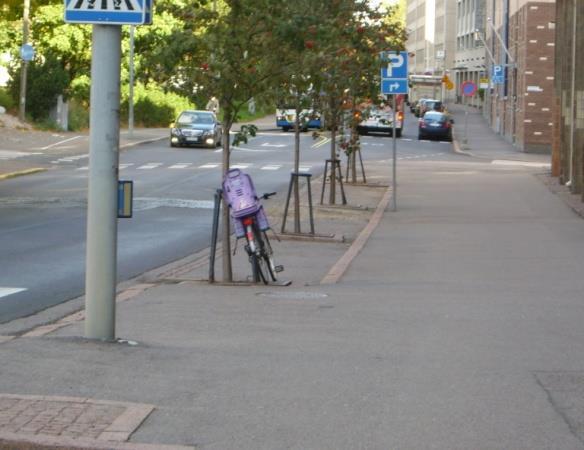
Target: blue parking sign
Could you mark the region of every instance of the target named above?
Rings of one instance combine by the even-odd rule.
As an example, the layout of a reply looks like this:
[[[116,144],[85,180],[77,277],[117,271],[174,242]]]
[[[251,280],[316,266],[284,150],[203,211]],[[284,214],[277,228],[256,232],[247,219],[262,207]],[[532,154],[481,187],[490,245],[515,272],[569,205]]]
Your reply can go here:
[[[504,66],[502,65],[493,65],[492,70],[492,77],[491,77],[493,84],[504,84]]]

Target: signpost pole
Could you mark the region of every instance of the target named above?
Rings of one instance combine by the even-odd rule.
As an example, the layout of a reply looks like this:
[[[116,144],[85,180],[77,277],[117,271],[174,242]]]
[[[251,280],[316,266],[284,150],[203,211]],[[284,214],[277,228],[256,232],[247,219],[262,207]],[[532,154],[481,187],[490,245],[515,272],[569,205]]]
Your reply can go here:
[[[396,109],[397,103],[395,94],[393,94],[392,111],[393,117],[392,124],[393,122],[392,129],[393,151],[392,179],[392,188],[391,207],[391,211],[395,212],[397,209],[396,199],[397,195],[397,183],[396,179],[397,175],[397,150],[396,127]]]
[[[90,113],[90,159],[87,222],[86,289],[86,306],[85,337],[90,339],[115,340],[115,316],[117,233],[117,212],[119,145],[120,75],[121,57],[121,25],[94,25],[91,74]]]
[[[135,35],[135,26],[131,24],[130,29],[130,41],[129,64],[129,84],[128,113],[129,111],[128,120],[128,128],[129,136],[132,137],[134,130],[134,57]]]
[[[464,134],[464,144],[466,145],[468,142],[467,136],[468,124],[468,97],[465,95],[463,96],[464,100],[465,117]]]
[[[26,118],[25,112],[26,110],[26,101],[27,77],[28,61],[21,57],[20,91],[19,100],[19,117],[20,121],[24,122]],[[28,44],[29,32],[29,22],[30,0],[24,0],[23,21],[23,45]]]

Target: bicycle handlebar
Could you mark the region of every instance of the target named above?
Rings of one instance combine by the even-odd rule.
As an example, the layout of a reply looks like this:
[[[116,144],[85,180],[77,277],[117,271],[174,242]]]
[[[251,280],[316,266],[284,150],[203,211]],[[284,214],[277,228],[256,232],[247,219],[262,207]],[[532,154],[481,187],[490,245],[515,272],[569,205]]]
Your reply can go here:
[[[276,195],[276,192],[273,192],[269,193],[264,193],[262,196],[262,198],[267,200],[268,198],[269,200],[269,197]]]

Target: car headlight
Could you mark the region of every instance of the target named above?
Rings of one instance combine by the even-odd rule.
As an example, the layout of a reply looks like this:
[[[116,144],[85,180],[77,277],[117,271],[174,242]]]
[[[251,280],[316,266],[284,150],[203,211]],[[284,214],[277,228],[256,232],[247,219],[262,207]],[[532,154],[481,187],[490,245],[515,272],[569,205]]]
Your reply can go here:
[[[174,136],[181,136],[181,134],[182,134],[180,129],[176,128],[172,128],[171,131],[171,135]]]

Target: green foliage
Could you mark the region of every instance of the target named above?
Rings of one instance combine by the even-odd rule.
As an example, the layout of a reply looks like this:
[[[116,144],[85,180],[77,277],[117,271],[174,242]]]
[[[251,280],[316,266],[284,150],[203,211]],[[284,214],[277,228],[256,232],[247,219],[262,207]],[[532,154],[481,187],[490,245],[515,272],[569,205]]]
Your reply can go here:
[[[68,86],[70,81],[68,72],[64,69],[59,61],[53,58],[47,58],[43,63],[38,59],[29,63],[27,73],[27,99],[26,108],[27,114],[31,116],[33,120],[38,121],[48,117],[50,110],[56,105],[57,97],[65,92]],[[18,99],[20,91],[20,67],[16,71],[11,73],[12,78],[9,84],[13,99]]]
[[[1,88],[0,86],[0,106],[2,106],[7,110],[9,111],[13,109],[15,105],[15,103],[10,93],[6,88]]]
[[[80,102],[74,99],[69,101],[68,122],[68,126],[70,131],[80,131],[85,130],[89,128],[89,111],[87,106]]]
[[[182,110],[193,109],[196,107],[189,100],[175,93],[169,92],[165,92],[160,88],[153,86],[145,86],[141,84],[137,84],[134,90],[134,120],[135,124],[147,127],[166,127],[175,120]],[[128,90],[126,86],[123,93],[123,99],[121,107],[121,120],[125,122],[128,116]]]

